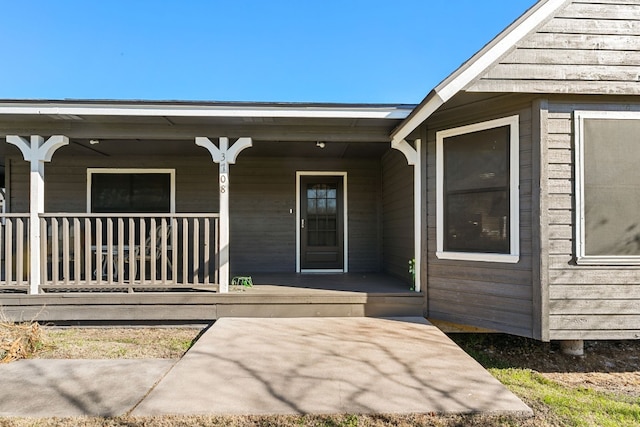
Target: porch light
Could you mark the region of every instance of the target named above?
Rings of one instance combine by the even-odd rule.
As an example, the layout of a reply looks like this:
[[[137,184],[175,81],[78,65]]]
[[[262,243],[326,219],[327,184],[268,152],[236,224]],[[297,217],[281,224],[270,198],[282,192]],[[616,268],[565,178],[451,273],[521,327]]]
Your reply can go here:
[[[88,142],[92,145],[95,145],[100,143],[101,142],[97,139],[92,139]]]
[[[320,141],[319,140],[316,144],[317,147],[321,149],[324,149],[325,147],[325,142]]]

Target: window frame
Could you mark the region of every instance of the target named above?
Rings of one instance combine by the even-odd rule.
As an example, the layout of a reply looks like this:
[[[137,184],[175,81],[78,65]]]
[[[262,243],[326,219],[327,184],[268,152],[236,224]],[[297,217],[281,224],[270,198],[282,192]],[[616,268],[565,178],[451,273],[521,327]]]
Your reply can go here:
[[[519,262],[520,254],[519,169],[519,115],[511,116],[467,125],[436,132],[436,258],[441,259],[487,262],[514,263]],[[444,251],[444,150],[443,145],[447,138],[505,126],[509,126],[509,187],[508,191],[509,197],[509,253],[468,252]]]
[[[640,120],[640,111],[629,111],[575,110],[574,115],[575,157],[575,179],[574,188],[576,204],[574,221],[576,229],[575,243],[576,263],[580,265],[640,265],[640,255],[623,256],[619,255],[586,255],[586,246],[585,197],[584,189],[585,177],[585,172],[584,123],[585,119]]]
[[[170,177],[170,210],[168,213],[175,214],[175,169],[151,168],[87,168],[87,213],[92,213],[91,208],[92,184],[92,175],[95,174],[168,174]]]

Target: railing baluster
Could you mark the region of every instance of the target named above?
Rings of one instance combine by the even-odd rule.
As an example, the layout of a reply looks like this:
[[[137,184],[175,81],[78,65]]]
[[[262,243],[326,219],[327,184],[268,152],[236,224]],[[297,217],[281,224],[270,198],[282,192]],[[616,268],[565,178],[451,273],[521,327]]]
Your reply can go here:
[[[140,245],[137,257],[139,258],[140,272],[140,279],[142,284],[146,284],[146,250],[147,252],[146,244],[147,234],[146,230],[147,228],[146,224],[147,218],[143,217],[140,220],[140,229],[139,233]]]
[[[215,283],[219,285],[219,264],[220,266],[219,257],[219,217],[214,218],[215,230],[214,243],[215,241],[214,257],[215,261]]]
[[[156,219],[152,217],[150,221],[150,226],[149,230],[150,236],[149,259],[150,263],[151,283],[155,285],[157,278],[157,256],[156,258],[157,250],[157,243],[156,239],[157,231]]]
[[[98,285],[102,284],[103,274],[105,273],[104,266],[104,262],[102,248],[103,244],[102,240],[103,234],[103,226],[101,218],[96,218],[95,227],[96,232],[95,239],[96,252],[95,261],[95,274]]]
[[[13,219],[9,217],[6,222],[5,231],[5,254],[6,276],[6,282],[11,285],[13,281],[13,275],[12,250],[13,252],[12,243],[12,231]]]
[[[163,284],[167,282],[167,260],[168,262],[167,251],[168,246],[167,243],[167,218],[161,218],[161,234],[160,238],[161,250],[161,280]]]
[[[91,249],[91,222],[90,218],[86,217],[84,219],[84,241],[83,245],[84,251],[84,279],[85,283],[90,283],[91,279],[92,264]]]
[[[203,281],[204,284],[210,284],[209,270],[210,268],[210,227],[209,218],[203,218],[204,224],[204,231],[203,254],[204,257],[203,262],[203,270],[204,274]]]
[[[132,284],[134,283],[136,274],[136,261],[134,252],[135,246],[135,223],[134,218],[130,217],[129,220],[129,229],[128,236],[129,234],[128,251],[127,256],[129,267],[129,283]]]
[[[23,285],[24,263],[24,257],[23,232],[24,234],[23,222],[21,218],[16,218],[16,285]]]
[[[82,259],[81,252],[81,236],[80,221],[77,217],[73,219],[73,241],[74,251],[73,255],[74,277],[74,282],[76,285],[80,284],[81,268]]]
[[[117,250],[117,267],[118,283],[124,283],[124,220],[122,217],[118,217],[117,226],[118,231]]]
[[[199,243],[199,218],[194,218],[193,231],[193,284],[199,284],[199,262],[200,258]]]
[[[114,279],[113,276],[113,237],[114,239],[113,232],[113,218],[109,217],[107,220],[107,254],[106,252],[107,260],[107,280],[108,284],[112,284]]]
[[[182,233],[182,266],[183,280],[183,284],[188,284],[189,282],[188,260],[189,250],[188,239],[189,241],[189,220],[185,217],[182,222],[183,222]]]
[[[41,283],[45,284],[49,282],[50,278],[48,272],[48,261],[49,257],[48,248],[48,224],[46,218],[40,218],[40,232],[41,240],[40,238],[41,258]],[[29,268],[28,278],[32,276]],[[26,242],[30,241],[27,235]],[[29,232],[32,230],[28,230],[28,234]]]
[[[171,217],[171,237],[170,241],[171,247],[171,278],[172,282],[177,283],[178,281],[177,269],[178,267],[178,260],[177,256],[178,248],[177,242],[178,230],[178,221],[176,217]]]
[[[52,233],[51,238],[51,247],[52,269],[52,276],[54,285],[58,285],[59,281],[59,230],[58,219],[54,217],[51,222],[51,229]]]

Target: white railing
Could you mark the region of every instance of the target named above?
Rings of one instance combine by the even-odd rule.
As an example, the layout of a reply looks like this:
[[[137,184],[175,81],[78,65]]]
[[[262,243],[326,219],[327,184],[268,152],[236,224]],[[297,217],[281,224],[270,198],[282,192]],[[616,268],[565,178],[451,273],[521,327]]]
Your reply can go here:
[[[219,214],[89,214],[47,213],[40,215],[41,233],[41,253],[42,289],[47,292],[62,288],[86,288],[90,290],[121,288],[131,291],[143,288],[209,286],[218,284],[219,246]]]
[[[27,290],[30,278],[29,265],[29,214],[3,214],[0,218],[0,290]]]

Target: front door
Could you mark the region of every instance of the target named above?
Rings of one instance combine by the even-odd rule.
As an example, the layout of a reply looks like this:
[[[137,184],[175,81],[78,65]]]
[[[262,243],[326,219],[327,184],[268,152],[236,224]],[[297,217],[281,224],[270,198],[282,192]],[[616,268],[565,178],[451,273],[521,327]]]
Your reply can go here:
[[[300,266],[302,270],[344,270],[344,176],[313,176],[302,175],[300,179],[300,221],[299,225],[300,245]]]

